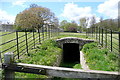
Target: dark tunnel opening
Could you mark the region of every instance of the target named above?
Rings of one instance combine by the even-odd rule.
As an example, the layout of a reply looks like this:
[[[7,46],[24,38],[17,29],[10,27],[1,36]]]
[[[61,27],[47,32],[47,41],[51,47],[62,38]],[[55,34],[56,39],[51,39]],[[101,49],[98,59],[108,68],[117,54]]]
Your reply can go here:
[[[63,62],[80,62],[80,57],[79,44],[73,43],[66,43],[64,44],[63,45]]]

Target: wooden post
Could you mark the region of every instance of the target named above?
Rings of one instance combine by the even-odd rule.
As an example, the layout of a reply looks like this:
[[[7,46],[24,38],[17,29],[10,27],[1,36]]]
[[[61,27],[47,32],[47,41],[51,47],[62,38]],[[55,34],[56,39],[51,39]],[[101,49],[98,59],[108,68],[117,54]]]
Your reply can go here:
[[[4,70],[5,80],[8,80],[9,77],[9,80],[13,80],[15,78],[15,74],[14,71],[7,69],[7,66],[8,68],[10,64],[14,62],[14,56],[12,52],[8,52],[4,54],[4,59],[5,69]]]

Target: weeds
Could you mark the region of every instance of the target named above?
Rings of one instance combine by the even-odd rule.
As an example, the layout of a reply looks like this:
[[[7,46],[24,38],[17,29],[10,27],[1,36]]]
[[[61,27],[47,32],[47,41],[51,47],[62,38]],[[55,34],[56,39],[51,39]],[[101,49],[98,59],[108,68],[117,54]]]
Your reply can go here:
[[[87,44],[84,46],[82,50],[85,54],[86,61],[88,65],[90,68],[90,69],[95,70],[111,71],[118,71],[118,56],[115,54],[111,52],[109,52],[109,50],[102,48],[101,48],[100,44],[99,47],[97,43],[90,43],[88,44]]]

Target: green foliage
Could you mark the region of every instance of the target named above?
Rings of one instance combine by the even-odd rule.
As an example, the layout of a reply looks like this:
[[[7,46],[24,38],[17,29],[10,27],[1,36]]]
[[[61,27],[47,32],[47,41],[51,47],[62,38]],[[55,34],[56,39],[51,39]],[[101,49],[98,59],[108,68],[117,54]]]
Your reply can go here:
[[[66,23],[64,26],[64,31],[77,31],[77,25],[73,23]]]
[[[37,46],[37,49],[30,50],[32,51],[28,53],[30,54],[26,54],[23,59],[18,60],[17,62],[19,62],[31,64],[44,65],[53,66],[54,65],[56,61],[59,56],[60,54],[61,56],[62,50],[61,49],[57,47],[57,43],[53,40],[46,40],[48,41],[44,41],[40,46]],[[41,76],[36,75],[21,73],[17,73],[17,76],[20,77],[21,75],[25,75],[22,77],[31,77],[29,76],[34,77],[40,78],[39,77]],[[43,76],[45,79],[46,77],[45,75],[45,77]]]
[[[73,68],[77,69],[81,69],[81,66],[79,62],[74,63],[66,62],[62,62],[60,66],[61,67]]]
[[[97,44],[93,43],[88,44],[84,45],[83,50],[84,53],[85,51],[85,54],[87,50],[97,47]]]
[[[53,22],[54,26],[54,27],[58,27],[58,23],[59,23],[57,18],[56,18],[54,13],[52,12],[51,11],[51,10],[45,7],[39,6],[35,4],[33,4],[27,9],[26,9],[18,14],[17,15],[15,21],[15,29],[27,29],[25,28],[30,29],[34,29],[32,28],[36,29],[40,29],[45,23],[43,22],[47,21],[45,22],[51,21],[52,24]]]
[[[60,26],[63,30],[64,28],[64,31],[77,31],[78,27],[78,25],[74,22],[70,22],[72,23],[65,21],[67,20],[63,20],[60,24]]]
[[[76,64],[72,67],[76,69],[81,69],[81,65],[80,64]]]
[[[106,49],[102,49],[101,47],[96,44],[98,43],[88,43],[90,44],[85,44],[85,45],[82,50],[85,54],[86,61],[90,68],[90,69],[97,70],[112,71],[117,71],[118,69],[118,58],[117,54],[115,54],[111,52],[110,52]]]
[[[120,31],[118,27],[118,20],[116,19],[105,19],[107,20],[102,20],[94,25],[97,26],[98,26],[102,28],[110,29],[114,31]]]

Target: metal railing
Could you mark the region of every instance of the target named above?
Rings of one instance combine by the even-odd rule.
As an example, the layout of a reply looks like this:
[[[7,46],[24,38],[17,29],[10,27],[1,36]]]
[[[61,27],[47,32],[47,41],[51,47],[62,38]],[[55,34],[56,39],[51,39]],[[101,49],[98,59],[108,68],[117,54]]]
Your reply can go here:
[[[30,50],[36,48],[36,46],[40,44],[45,40],[49,39],[58,35],[59,33],[59,32],[58,28],[53,28],[52,26],[48,26],[46,27],[42,27],[39,29],[38,29],[37,33],[35,30],[31,31],[27,30],[28,29],[22,30],[9,32],[5,31],[4,33],[4,30],[0,30],[1,31],[0,34],[1,41],[0,46],[1,47],[0,50],[1,62],[3,61],[4,57],[3,58],[4,53],[9,52],[13,52],[14,54],[14,56],[16,60],[20,58],[20,56],[25,55],[23,54],[29,53]]]
[[[105,48],[106,48],[115,53],[118,54],[120,53],[120,32],[111,30],[109,29],[98,27],[91,27],[93,28],[88,28],[86,32],[86,36],[90,38],[94,39],[99,42],[99,44],[103,45],[101,46]]]

